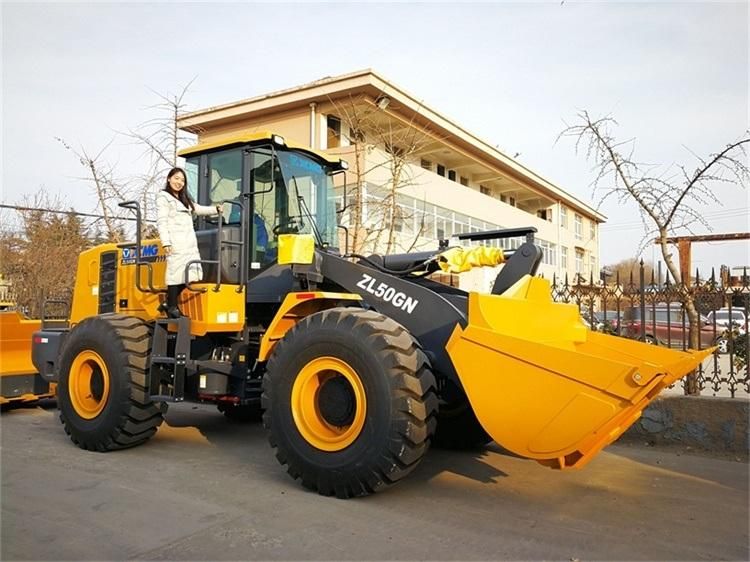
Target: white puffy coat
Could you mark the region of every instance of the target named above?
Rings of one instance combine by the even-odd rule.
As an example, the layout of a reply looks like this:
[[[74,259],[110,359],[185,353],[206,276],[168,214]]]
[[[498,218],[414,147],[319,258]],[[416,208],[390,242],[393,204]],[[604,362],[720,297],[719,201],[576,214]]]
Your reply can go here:
[[[166,259],[166,285],[172,285],[185,284],[185,268],[190,261],[201,259],[193,224],[193,213],[176,198],[165,191],[161,191],[156,195],[157,219],[157,227],[162,246],[171,246],[171,253]],[[196,263],[190,266],[189,282],[196,282],[202,279],[203,272],[200,264]],[[194,214],[208,216],[218,214],[215,207],[196,204]]]

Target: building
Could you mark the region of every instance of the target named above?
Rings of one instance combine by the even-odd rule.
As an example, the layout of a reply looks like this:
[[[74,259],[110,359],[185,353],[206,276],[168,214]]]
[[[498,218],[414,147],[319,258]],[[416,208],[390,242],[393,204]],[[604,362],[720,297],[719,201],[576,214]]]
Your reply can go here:
[[[199,142],[209,142],[240,133],[269,130],[313,149],[332,152],[349,161],[347,200],[351,211],[350,195],[361,185],[362,209],[359,239],[374,246],[365,249],[396,252],[438,247],[436,241],[458,233],[534,225],[538,229],[537,238],[545,253],[540,272],[550,279],[554,275],[572,280],[578,275],[599,279],[599,226],[607,217],[488,144],[373,71],[368,69],[291,88],[182,115],[178,120],[179,128],[197,134]],[[519,239],[492,242],[507,249],[517,247]],[[495,273],[487,271],[479,283],[489,283]],[[350,212],[345,219],[349,226],[355,221]]]

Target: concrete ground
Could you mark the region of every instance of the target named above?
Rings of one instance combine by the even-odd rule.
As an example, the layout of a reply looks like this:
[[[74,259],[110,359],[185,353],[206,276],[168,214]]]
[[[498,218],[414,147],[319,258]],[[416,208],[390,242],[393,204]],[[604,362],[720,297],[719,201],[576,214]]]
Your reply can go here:
[[[415,473],[387,492],[357,500],[341,501],[307,492],[289,477],[274,458],[261,425],[230,423],[212,407],[181,405],[170,410],[166,423],[151,442],[138,448],[106,454],[78,450],[63,432],[55,409],[30,408],[8,411],[1,415],[2,511],[1,560],[247,560],[251,559],[298,560],[434,559],[447,560],[748,560],[748,464],[732,460],[695,456],[680,451],[614,444],[583,470],[560,473],[506,454],[496,447],[472,453],[431,450]]]

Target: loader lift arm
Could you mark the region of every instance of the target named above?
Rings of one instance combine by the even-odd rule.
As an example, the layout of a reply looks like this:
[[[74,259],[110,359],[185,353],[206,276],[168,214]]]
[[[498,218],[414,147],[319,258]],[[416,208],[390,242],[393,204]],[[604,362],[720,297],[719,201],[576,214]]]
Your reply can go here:
[[[416,274],[436,271],[430,257],[437,257],[443,250],[432,252],[383,256],[373,256],[355,263],[323,251],[317,251],[320,273],[323,278],[336,284],[345,291],[360,295],[368,306],[394,319],[406,328],[422,344],[435,372],[448,378],[461,388],[461,383],[446,349],[446,345],[457,324],[464,328],[467,324],[467,292],[437,283]],[[507,229],[460,235],[459,239],[482,240],[526,236],[528,240],[512,253],[496,279],[493,291],[511,286],[525,276],[535,274],[542,257],[541,250],[533,242],[534,227],[518,229]]]

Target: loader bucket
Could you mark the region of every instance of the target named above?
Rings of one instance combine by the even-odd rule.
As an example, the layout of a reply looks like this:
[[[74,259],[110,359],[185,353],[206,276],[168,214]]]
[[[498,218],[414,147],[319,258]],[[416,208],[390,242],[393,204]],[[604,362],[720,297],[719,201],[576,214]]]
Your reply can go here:
[[[23,374],[32,374],[37,372],[32,362],[31,356],[32,339],[33,333],[41,329],[41,321],[25,319],[18,311],[2,311],[0,315],[0,376]]]
[[[1,311],[0,316],[0,406],[4,407],[11,403],[15,404],[34,402],[43,398],[51,398],[56,394],[55,385],[43,380],[32,362],[32,335],[41,328],[41,320],[28,320],[17,311]]]
[[[502,295],[469,294],[468,324],[464,330],[458,325],[446,346],[478,420],[495,441],[510,451],[554,468],[582,467],[604,447],[616,439],[639,418],[644,408],[665,388],[697,367],[714,349],[683,352],[590,331],[581,320],[576,305],[552,302],[548,281],[526,275]]]

